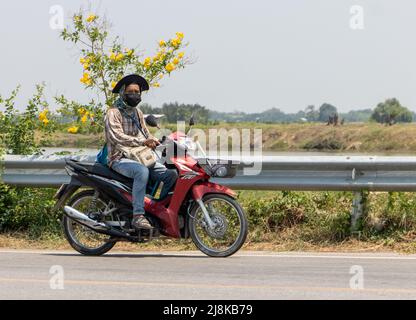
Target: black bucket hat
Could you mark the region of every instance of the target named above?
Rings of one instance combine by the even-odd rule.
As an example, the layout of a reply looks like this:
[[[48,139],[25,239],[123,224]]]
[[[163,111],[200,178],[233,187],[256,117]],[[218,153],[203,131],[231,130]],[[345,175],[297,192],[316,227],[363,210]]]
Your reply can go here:
[[[149,90],[149,85],[147,81],[142,77],[139,75],[135,74],[131,74],[124,77],[120,80],[118,82],[115,86],[112,91],[114,93],[119,93],[121,88],[123,85],[127,87],[128,85],[133,84],[137,84],[141,87],[140,88],[141,91],[145,91]]]

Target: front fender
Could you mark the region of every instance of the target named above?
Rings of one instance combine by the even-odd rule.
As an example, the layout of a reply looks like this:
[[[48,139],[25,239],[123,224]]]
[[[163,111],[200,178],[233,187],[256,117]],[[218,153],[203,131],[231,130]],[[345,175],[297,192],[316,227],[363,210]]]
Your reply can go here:
[[[192,195],[195,200],[199,200],[203,198],[204,195],[209,194],[215,193],[224,194],[231,196],[232,198],[236,198],[236,192],[235,192],[231,189],[227,187],[210,182],[204,182],[199,184],[195,184],[192,188]]]

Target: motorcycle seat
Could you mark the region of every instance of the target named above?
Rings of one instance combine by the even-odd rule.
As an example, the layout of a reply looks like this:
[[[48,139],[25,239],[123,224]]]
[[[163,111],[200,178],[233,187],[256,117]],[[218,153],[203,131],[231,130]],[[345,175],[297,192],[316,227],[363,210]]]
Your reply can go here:
[[[109,167],[101,164],[97,162],[94,163],[90,162],[77,161],[77,160],[72,159],[65,162],[73,167],[79,166],[91,173],[107,178],[122,182],[131,188],[133,185],[134,179],[125,176],[113,170]],[[159,182],[153,183],[149,182],[146,189],[146,194],[151,197],[154,197],[155,194],[159,185]]]
[[[125,176],[113,170],[107,166],[105,166],[99,163],[95,163],[91,168],[91,172],[95,174],[110,178],[115,180],[120,181],[130,186],[132,186],[133,182],[133,179]]]
[[[133,179],[120,174],[109,167],[101,164],[97,162],[93,163],[94,162],[86,162],[70,160],[74,162],[75,162],[76,165],[80,166],[89,172],[100,176],[119,181],[130,186],[130,188],[133,184]]]

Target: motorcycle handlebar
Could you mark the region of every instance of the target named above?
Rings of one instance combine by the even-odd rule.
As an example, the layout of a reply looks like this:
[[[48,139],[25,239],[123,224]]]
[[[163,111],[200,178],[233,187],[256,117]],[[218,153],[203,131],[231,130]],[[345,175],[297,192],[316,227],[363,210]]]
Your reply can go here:
[[[162,144],[166,141],[167,137],[165,136],[163,136],[160,140],[159,138],[159,143]]]

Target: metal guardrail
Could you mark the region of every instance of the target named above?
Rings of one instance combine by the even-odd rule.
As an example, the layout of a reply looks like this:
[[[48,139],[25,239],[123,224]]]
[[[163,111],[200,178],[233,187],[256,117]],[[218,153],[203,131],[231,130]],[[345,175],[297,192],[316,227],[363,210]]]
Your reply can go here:
[[[245,157],[237,160],[243,161],[235,177],[231,179],[214,179],[215,181],[228,186],[239,189],[266,190],[341,191],[416,191],[416,157],[351,156],[265,156],[263,157]],[[0,180],[7,184],[19,186],[44,187],[56,187],[70,180],[64,169],[64,158],[74,158],[81,161],[94,162],[95,157],[82,155],[70,156],[15,156],[7,155],[4,160],[4,171]],[[248,175],[244,172],[251,166],[260,170],[256,175]]]
[[[378,156],[266,156],[262,157],[245,157],[241,159],[235,159],[242,161],[235,177],[230,179],[212,179],[217,182],[236,189],[267,190],[331,191],[354,191],[354,197],[351,220],[351,231],[354,232],[357,228],[357,222],[363,213],[363,207],[365,200],[364,191],[416,191],[416,157]],[[64,169],[66,157],[74,158],[81,161],[94,162],[96,157],[83,155],[59,156],[6,156],[3,162],[4,171],[0,181],[11,185],[33,187],[55,187],[70,181]],[[258,174],[253,175],[247,174],[246,169],[257,169]]]

